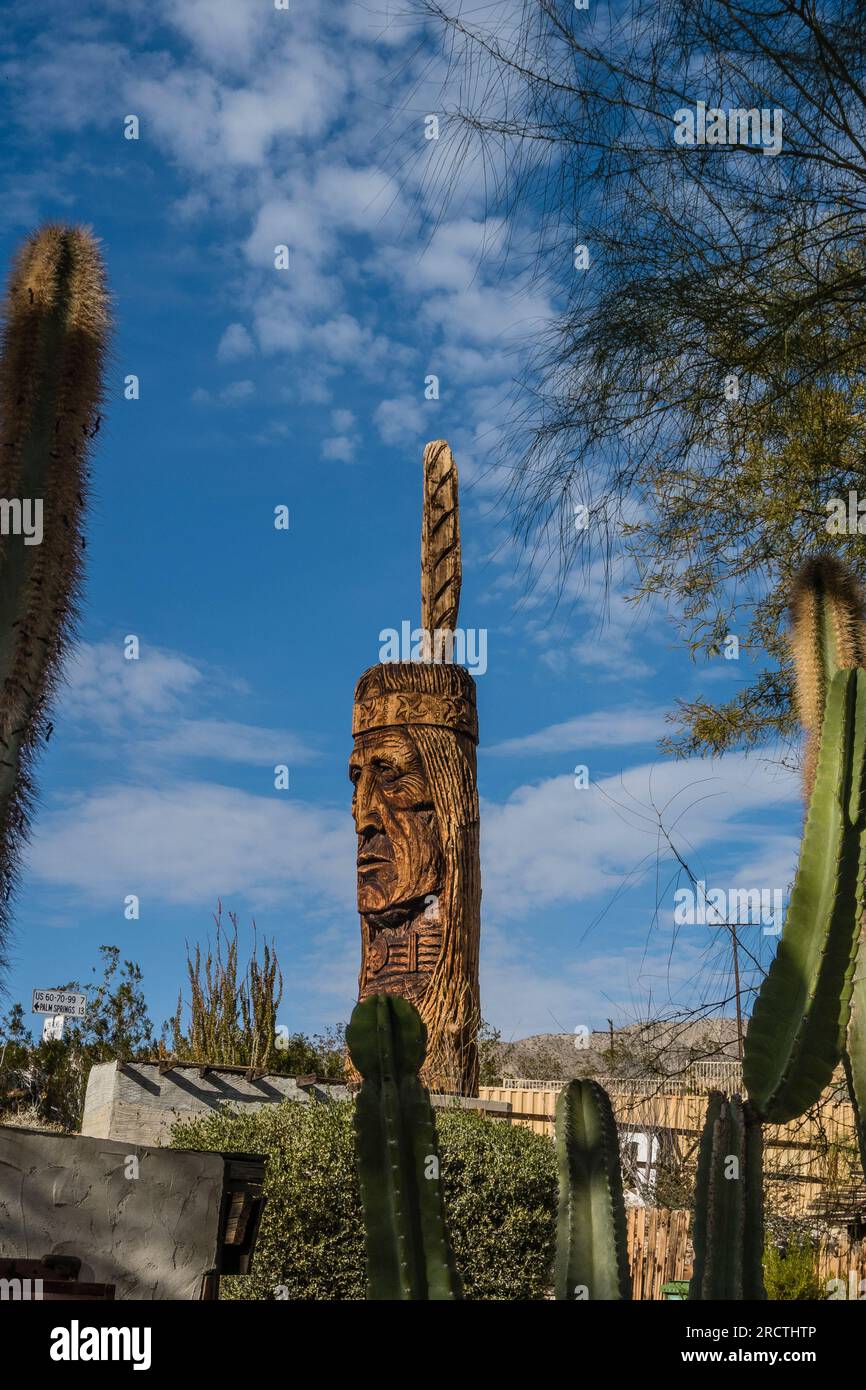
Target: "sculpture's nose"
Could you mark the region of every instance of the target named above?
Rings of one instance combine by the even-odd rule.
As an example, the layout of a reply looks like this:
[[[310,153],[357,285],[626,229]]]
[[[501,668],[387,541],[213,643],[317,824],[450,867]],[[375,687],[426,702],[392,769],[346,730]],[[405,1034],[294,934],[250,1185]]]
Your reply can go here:
[[[353,814],[358,835],[371,834],[381,830],[383,825],[378,805],[377,780],[373,767],[362,768],[355,787],[355,793],[353,801]]]

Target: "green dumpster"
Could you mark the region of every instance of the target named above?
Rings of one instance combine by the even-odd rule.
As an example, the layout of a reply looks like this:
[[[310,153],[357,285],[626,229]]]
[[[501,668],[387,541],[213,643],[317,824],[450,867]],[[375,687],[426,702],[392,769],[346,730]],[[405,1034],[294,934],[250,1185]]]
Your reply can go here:
[[[673,1281],[662,1285],[661,1292],[665,1299],[669,1301],[687,1301],[689,1285],[689,1281]]]

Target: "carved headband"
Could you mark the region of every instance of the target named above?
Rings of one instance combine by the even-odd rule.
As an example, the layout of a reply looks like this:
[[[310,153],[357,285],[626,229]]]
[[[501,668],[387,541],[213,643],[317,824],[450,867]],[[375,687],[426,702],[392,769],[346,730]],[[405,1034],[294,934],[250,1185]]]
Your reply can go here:
[[[466,698],[425,692],[390,692],[368,697],[355,703],[353,711],[353,736],[383,727],[410,725],[428,725],[442,727],[468,736],[476,744],[478,740],[478,728],[477,713],[473,703]]]

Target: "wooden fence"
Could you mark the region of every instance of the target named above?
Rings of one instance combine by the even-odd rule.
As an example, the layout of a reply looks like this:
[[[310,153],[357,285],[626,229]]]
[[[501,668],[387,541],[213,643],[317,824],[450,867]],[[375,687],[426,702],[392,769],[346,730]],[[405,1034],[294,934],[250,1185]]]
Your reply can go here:
[[[668,1076],[657,1075],[620,1077],[612,1075],[599,1078],[609,1093],[668,1095],[706,1095],[710,1089],[720,1089],[728,1093],[741,1092],[743,1088],[742,1065],[733,1059],[715,1060],[696,1062],[682,1071]],[[503,1080],[503,1086],[511,1089],[548,1091],[558,1094],[565,1083],[562,1079],[554,1080],[509,1078]]]
[[[632,1273],[633,1298],[637,1300],[657,1300],[663,1297],[661,1290],[665,1283],[687,1280],[691,1277],[693,1254],[690,1238],[690,1215],[689,1211],[642,1207],[630,1207],[627,1212],[627,1233],[629,1260]]]
[[[856,1242],[822,1241],[819,1247],[817,1262],[819,1281],[826,1290],[831,1280],[841,1281],[842,1289],[836,1290],[833,1296],[853,1299],[866,1300],[866,1239]]]
[[[657,1300],[663,1298],[662,1287],[666,1283],[688,1280],[692,1272],[693,1251],[690,1238],[691,1217],[688,1211],[631,1206],[627,1213],[627,1238],[634,1300]],[[825,1238],[818,1243],[816,1260],[818,1279],[821,1287],[835,1298],[866,1300],[866,1241]],[[839,1281],[835,1289],[831,1285],[832,1280]]]
[[[850,1101],[839,1099],[837,1091],[829,1089],[817,1110],[785,1125],[765,1127],[764,1171],[769,1210],[795,1219],[824,1217],[823,1224],[845,1227],[858,1212],[866,1209],[866,1195],[859,1166],[854,1115]],[[680,1159],[694,1154],[706,1116],[706,1094],[670,1094],[667,1088],[650,1093],[633,1087],[631,1082],[608,1080],[607,1085],[618,1126],[627,1134],[663,1135]],[[482,1087],[479,1092],[484,1099],[510,1103],[512,1120],[538,1133],[552,1135],[557,1094],[552,1084],[550,1089],[522,1088],[518,1086]]]

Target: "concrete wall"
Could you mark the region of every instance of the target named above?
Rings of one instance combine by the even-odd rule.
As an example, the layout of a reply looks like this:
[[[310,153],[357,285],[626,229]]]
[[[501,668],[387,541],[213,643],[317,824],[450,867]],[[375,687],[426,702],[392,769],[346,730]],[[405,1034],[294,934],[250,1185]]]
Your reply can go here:
[[[219,1264],[220,1212],[227,1160],[219,1153],[155,1149],[124,1142],[65,1135],[0,1125],[0,1257],[41,1260],[48,1255],[72,1255],[81,1258],[80,1282],[115,1283],[117,1299],[199,1299],[203,1275]]]
[[[295,1078],[270,1074],[252,1081],[243,1075],[215,1067],[200,1077],[198,1067],[179,1067],[161,1074],[157,1063],[124,1063],[114,1062],[95,1065],[89,1074],[81,1133],[131,1143],[166,1144],[175,1119],[187,1119],[210,1112],[227,1101],[240,1111],[253,1110],[290,1098],[305,1103],[326,1103],[350,1097],[346,1085],[298,1086]],[[431,1099],[436,1108],[452,1105],[480,1110],[507,1119],[513,1109],[508,1099],[483,1094],[481,1099],[433,1095]]]
[[[249,1082],[244,1075],[215,1068],[202,1077],[197,1068],[175,1068],[161,1075],[157,1063],[122,1063],[114,1062],[94,1065],[89,1074],[81,1132],[86,1135],[148,1145],[166,1144],[175,1118],[189,1119],[212,1111],[229,1101],[241,1111],[252,1110],[290,1098],[305,1102],[348,1098],[349,1090],[343,1086],[299,1088],[294,1078],[270,1074]]]

